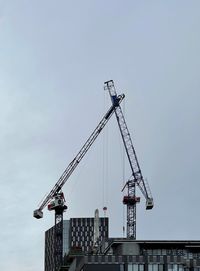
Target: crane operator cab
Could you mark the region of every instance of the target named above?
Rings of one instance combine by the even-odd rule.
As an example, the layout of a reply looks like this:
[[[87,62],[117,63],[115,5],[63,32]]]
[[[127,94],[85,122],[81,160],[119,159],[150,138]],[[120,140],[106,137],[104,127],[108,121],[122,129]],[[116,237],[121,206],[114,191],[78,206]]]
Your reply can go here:
[[[61,192],[62,193],[58,193],[54,198],[48,205],[48,210],[51,211],[56,209],[60,207],[63,207],[65,202],[64,194]]]
[[[151,209],[152,209],[154,205],[153,200],[153,198],[147,198],[146,203],[146,210]]]

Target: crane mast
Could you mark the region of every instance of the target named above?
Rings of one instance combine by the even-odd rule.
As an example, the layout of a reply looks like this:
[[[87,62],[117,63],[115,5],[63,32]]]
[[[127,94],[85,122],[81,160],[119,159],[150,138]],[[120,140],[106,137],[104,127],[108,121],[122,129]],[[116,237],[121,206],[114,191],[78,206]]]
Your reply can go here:
[[[146,209],[153,209],[153,199],[147,182],[145,182],[143,177],[133,144],[122,110],[118,100],[118,98],[114,84],[113,79],[104,83],[104,89],[109,92],[114,109],[120,131],[125,149],[127,156],[131,169],[132,175],[126,183],[123,189],[127,186],[127,195],[123,197],[123,202],[127,207],[127,238],[136,240],[136,204],[140,202],[140,197],[136,197],[136,186],[138,186],[144,196],[146,200]]]

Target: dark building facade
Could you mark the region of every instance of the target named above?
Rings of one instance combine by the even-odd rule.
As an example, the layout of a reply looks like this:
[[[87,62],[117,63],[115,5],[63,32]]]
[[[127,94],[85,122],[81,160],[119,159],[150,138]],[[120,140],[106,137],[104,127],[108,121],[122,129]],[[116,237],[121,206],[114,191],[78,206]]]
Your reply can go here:
[[[125,238],[108,238],[108,218],[99,218],[98,228],[99,232],[98,244],[94,247],[95,218],[73,218],[63,222],[63,264],[60,271],[200,271],[200,241],[181,241],[137,240],[129,240]],[[55,271],[54,264],[54,227],[45,232],[45,271]]]
[[[95,218],[72,218],[69,220],[64,220],[63,223],[63,261],[66,262],[66,258],[70,251],[77,254],[86,254],[90,253],[93,249],[94,243]],[[55,271],[54,254],[54,226],[45,232],[45,271]],[[99,246],[103,239],[108,238],[108,229],[109,231],[108,218],[106,217],[99,217],[98,220],[98,231],[99,235],[98,237],[98,241],[96,245]]]
[[[73,218],[71,219],[70,220],[70,237],[71,243],[70,247],[73,248],[78,248],[82,251],[87,253],[91,252],[92,249],[94,244],[93,245],[94,239],[94,218]],[[108,238],[108,218],[99,218],[99,231],[98,246],[102,241],[103,239]]]
[[[96,255],[89,255],[75,256],[71,264],[67,270],[72,271],[143,271],[200,271],[200,241],[133,241],[125,239],[111,239],[106,242],[104,242]]]

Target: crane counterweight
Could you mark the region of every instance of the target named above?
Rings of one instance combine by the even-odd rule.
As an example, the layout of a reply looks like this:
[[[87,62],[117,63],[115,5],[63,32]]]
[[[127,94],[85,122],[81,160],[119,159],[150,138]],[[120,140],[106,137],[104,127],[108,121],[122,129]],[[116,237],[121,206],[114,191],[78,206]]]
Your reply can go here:
[[[33,216],[34,217],[38,219],[43,218],[43,213],[40,209],[36,209],[35,211],[34,209]]]
[[[146,210],[148,210],[152,209],[154,205],[153,200],[153,198],[148,198],[146,201]]]

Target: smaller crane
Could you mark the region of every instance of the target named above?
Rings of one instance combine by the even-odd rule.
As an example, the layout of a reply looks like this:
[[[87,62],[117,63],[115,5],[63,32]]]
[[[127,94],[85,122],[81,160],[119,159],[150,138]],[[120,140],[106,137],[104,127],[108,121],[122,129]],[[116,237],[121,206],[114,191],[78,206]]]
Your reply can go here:
[[[136,240],[136,204],[140,202],[140,197],[136,197],[136,186],[138,186],[144,196],[146,200],[146,209],[152,209],[154,204],[153,203],[153,199],[147,181],[145,182],[142,174],[136,154],[131,138],[119,101],[114,84],[113,79],[104,83],[104,89],[108,91],[110,95],[112,103],[114,107],[115,113],[120,131],[126,152],[127,156],[131,169],[132,174],[130,178],[126,183],[122,191],[127,187],[127,195],[123,197],[123,202],[127,207],[127,238]]]

